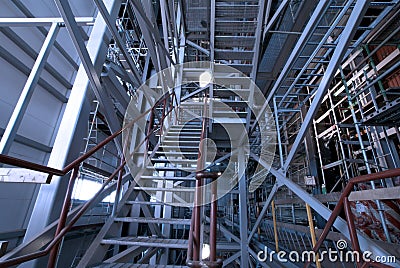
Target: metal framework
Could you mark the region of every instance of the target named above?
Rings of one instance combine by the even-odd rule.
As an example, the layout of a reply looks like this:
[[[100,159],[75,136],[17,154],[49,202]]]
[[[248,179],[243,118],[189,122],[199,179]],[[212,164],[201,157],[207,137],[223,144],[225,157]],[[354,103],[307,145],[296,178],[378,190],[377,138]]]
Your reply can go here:
[[[234,0],[191,1],[187,0],[93,1],[97,17],[76,17],[69,0],[54,0],[61,18],[35,18],[19,0],[13,4],[28,18],[0,18],[0,31],[35,61],[31,69],[0,45],[0,56],[28,77],[10,119],[4,129],[0,143],[0,163],[49,175],[39,193],[23,243],[0,258],[0,268],[36,260],[22,265],[42,267],[45,261],[36,258],[48,256],[47,267],[68,266],[85,267],[101,263],[102,267],[128,263],[133,267],[144,265],[152,267],[280,267],[280,257],[273,256],[273,262],[260,259],[260,252],[270,250],[300,253],[311,250],[320,257],[329,249],[372,253],[374,257],[396,254],[380,240],[398,247],[400,230],[399,189],[400,99],[398,25],[400,1],[349,0],[308,2],[263,0],[238,1]],[[12,145],[22,140],[18,130],[38,85],[66,104],[46,165],[11,157]],[[115,189],[112,208],[101,220],[106,219],[86,244],[76,250],[72,263],[65,263],[66,234],[80,223],[81,217],[102,206],[104,198]],[[104,182],[96,195],[83,205],[70,211],[75,181],[85,177]],[[60,71],[47,62],[52,48],[57,49],[77,72],[74,83],[63,78]],[[35,27],[46,37],[38,53],[17,33],[16,27]],[[262,103],[256,87],[266,76],[263,61],[277,67],[283,58],[283,63],[272,82],[261,89],[267,100]],[[80,60],[79,67],[57,40],[60,29],[65,27]],[[222,198],[216,198],[227,186],[216,181],[223,172],[228,172],[233,186]],[[58,92],[44,72],[72,90],[68,98]],[[267,164],[265,143],[277,150],[276,156]],[[76,139],[85,140],[81,156],[72,149]],[[230,147],[227,127],[235,130],[234,142],[238,148]],[[88,125],[88,133],[79,132],[81,122]],[[377,267],[400,264],[396,258],[394,263],[372,264]],[[315,266],[323,267],[328,261],[316,259]],[[204,86],[201,76],[205,73],[211,77]],[[367,267],[368,262],[352,261],[359,267]],[[339,241],[352,241],[340,249]],[[286,266],[297,267],[300,263],[291,261]],[[347,220],[338,216],[343,207]],[[378,227],[362,225],[362,221],[373,223]],[[303,10],[312,10],[305,20]],[[92,27],[87,36],[82,27]],[[44,147],[31,141],[31,147]],[[96,106],[86,105],[94,99]],[[96,225],[100,219],[90,218]],[[268,58],[271,53],[280,59]],[[276,127],[276,137],[270,137]],[[294,24],[304,22],[304,27]]]

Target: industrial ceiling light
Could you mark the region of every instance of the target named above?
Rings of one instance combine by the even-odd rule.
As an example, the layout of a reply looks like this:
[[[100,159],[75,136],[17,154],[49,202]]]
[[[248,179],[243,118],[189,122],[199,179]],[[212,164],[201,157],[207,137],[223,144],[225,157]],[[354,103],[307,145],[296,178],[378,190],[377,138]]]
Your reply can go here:
[[[199,80],[200,87],[204,87],[208,85],[212,81],[212,77],[211,72],[207,70],[207,71],[204,72],[200,75]]]
[[[201,256],[202,260],[203,260],[207,259],[210,255],[210,245],[208,244],[204,244],[203,243]]]

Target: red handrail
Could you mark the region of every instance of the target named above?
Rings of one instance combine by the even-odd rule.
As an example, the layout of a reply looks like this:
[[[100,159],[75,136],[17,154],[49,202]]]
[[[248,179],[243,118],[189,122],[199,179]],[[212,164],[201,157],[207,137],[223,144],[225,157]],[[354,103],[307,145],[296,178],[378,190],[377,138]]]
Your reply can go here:
[[[39,258],[51,253],[50,258],[48,263],[48,267],[54,267],[58,246],[62,239],[66,234],[87,210],[104,190],[105,188],[124,167],[127,160],[123,160],[121,164],[108,178],[103,184],[99,191],[89,200],[88,200],[66,226],[67,216],[74,182],[78,174],[78,168],[82,162],[88,158],[118,136],[125,130],[130,127],[140,119],[149,113],[150,111],[155,112],[156,107],[162,102],[166,101],[170,96],[174,100],[176,100],[175,92],[173,91],[164,96],[149,109],[144,112],[137,117],[118,131],[114,133],[98,144],[90,150],[69,164],[61,170],[19,159],[5,155],[0,154],[0,162],[6,164],[37,171],[49,174],[47,181],[49,183],[53,175],[61,176],[65,175],[70,171],[74,169],[75,170],[71,177],[58,224],[55,236],[44,249],[0,262],[0,267],[7,267],[20,264],[27,261]],[[157,128],[153,128],[152,132],[147,134],[142,143],[133,150],[136,151],[150,136]],[[169,110],[163,109],[163,120],[174,110],[175,107]],[[123,176],[119,176],[118,179],[121,180]],[[164,122],[160,122],[161,128]]]
[[[360,248],[358,240],[357,233],[349,204],[348,197],[353,190],[354,185],[359,183],[363,183],[375,180],[388,178],[400,176],[400,168],[395,168],[397,169],[393,169],[375,173],[360,176],[350,179],[348,183],[344,189],[338,202],[331,214],[316,244],[312,250],[316,253],[320,248],[323,242],[326,238],[328,234],[330,229],[344,207],[345,212],[351,240],[352,246],[354,251],[360,251]],[[371,266],[378,267],[392,267],[381,263],[376,263],[372,262],[370,263],[366,263]],[[306,268],[311,264],[308,262],[303,266]],[[366,266],[365,262],[362,267]]]

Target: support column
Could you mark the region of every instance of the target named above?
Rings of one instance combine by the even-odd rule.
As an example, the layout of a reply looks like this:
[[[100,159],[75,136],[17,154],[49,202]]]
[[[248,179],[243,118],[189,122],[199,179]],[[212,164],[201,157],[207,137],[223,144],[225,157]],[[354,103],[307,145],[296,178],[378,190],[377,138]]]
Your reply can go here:
[[[89,114],[89,110],[85,104],[89,81],[86,75],[84,67],[80,65],[63,117],[61,121],[57,136],[54,143],[52,152],[48,162],[48,166],[61,169],[72,160],[76,158],[79,154],[78,142],[83,141],[83,138],[86,133],[78,133],[79,128],[78,124],[82,122],[82,128],[86,125]],[[24,240],[26,242],[32,239],[54,220],[58,218],[66,190],[69,174],[64,177],[54,177],[50,185],[42,185],[39,192],[35,206],[33,210]],[[108,45],[106,41],[109,37],[105,35],[106,25],[99,14],[96,19],[87,46],[91,59],[94,63],[96,71],[100,72],[102,66],[105,60]],[[120,5],[120,0],[109,0],[104,2],[111,14],[111,18],[116,18]],[[37,260],[20,265],[20,267],[45,267],[45,262]]]
[[[240,267],[248,267],[249,265],[248,239],[248,224],[247,201],[247,197],[246,176],[245,171],[247,162],[245,158],[245,152],[243,148],[240,148],[238,154],[238,164],[239,170],[238,174],[242,176],[239,179],[239,216],[240,232],[240,236],[241,244],[240,242],[241,260]]]

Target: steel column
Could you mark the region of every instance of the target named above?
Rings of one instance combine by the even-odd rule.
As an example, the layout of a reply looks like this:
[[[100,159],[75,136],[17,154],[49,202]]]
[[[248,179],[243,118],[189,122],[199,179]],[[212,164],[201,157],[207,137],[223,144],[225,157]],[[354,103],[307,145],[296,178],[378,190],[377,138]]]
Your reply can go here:
[[[248,224],[247,201],[247,195],[246,176],[245,171],[246,173],[246,166],[247,162],[245,156],[245,152],[244,148],[240,148],[238,152],[238,164],[239,170],[238,174],[243,176],[239,178],[239,216],[240,232],[240,236],[241,244],[240,242],[241,260],[241,267],[248,267],[249,259],[249,254],[248,250],[249,246],[248,239]]]

